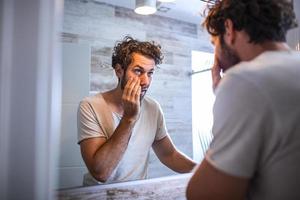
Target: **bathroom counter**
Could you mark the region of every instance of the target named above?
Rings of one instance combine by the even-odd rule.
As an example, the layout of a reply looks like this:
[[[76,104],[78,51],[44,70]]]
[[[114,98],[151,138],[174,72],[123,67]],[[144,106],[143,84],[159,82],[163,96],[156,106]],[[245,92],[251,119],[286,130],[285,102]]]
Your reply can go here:
[[[164,177],[151,179],[142,180],[126,182],[100,185],[87,187],[82,187],[58,190],[57,194],[58,200],[80,199],[82,200],[87,199],[91,200],[102,199],[111,199],[116,200],[123,199],[121,200],[131,199],[144,200],[148,199],[163,200],[182,200],[186,199],[185,194],[187,183],[191,176],[190,172],[189,174],[183,174]]]

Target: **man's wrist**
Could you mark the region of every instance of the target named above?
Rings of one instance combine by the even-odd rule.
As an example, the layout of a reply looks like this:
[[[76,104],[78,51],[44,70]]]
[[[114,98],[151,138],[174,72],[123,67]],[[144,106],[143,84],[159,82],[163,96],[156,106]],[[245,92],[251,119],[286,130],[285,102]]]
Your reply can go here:
[[[127,124],[131,124],[134,125],[137,120],[137,118],[131,118],[125,117],[123,116],[121,120],[123,122]]]

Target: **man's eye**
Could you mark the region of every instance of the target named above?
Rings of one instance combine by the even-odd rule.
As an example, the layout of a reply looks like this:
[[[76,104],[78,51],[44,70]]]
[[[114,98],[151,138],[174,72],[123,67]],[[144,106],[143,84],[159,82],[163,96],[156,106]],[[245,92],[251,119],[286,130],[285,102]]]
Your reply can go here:
[[[134,73],[139,76],[142,74],[142,71],[138,69],[136,69],[135,68]]]
[[[153,76],[154,72],[152,71],[153,72],[148,72],[148,76],[151,77]]]

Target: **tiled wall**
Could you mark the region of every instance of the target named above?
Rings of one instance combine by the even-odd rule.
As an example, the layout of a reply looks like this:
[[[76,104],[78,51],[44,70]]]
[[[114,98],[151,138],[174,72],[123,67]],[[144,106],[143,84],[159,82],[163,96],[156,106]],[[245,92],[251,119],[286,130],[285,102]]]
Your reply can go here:
[[[80,155],[80,149],[78,144],[77,146],[77,108],[81,99],[89,94],[90,56],[91,58],[90,47],[88,44],[80,44],[64,43],[62,46],[62,64],[63,68],[62,75],[63,73],[62,84],[63,85],[62,92],[62,121],[61,126],[60,149],[58,170],[59,176],[59,187],[64,188],[82,185],[82,176],[87,171]]]
[[[153,40],[161,44],[165,58],[163,63],[154,75],[154,79],[148,94],[157,100],[161,105],[164,112],[169,133],[174,143],[179,150],[192,157],[192,147],[191,80],[190,74],[191,70],[191,50],[197,50],[211,52],[213,51],[207,33],[203,31],[199,24],[195,24],[154,15],[152,16],[140,16],[136,14],[131,10],[106,4],[93,2],[88,0],[83,1],[77,0],[65,0],[64,17],[62,36],[63,42],[77,44],[88,44],[91,48],[91,53],[90,79],[89,91],[103,91],[114,88],[117,84],[117,80],[111,67],[111,51],[116,41],[121,39],[126,35],[130,35],[141,40]],[[155,177],[167,175],[174,173],[161,164],[151,151],[149,177]],[[79,151],[75,150],[67,153],[74,154],[64,159],[71,159],[73,155],[80,158]],[[70,141],[71,145],[77,146],[76,141]]]

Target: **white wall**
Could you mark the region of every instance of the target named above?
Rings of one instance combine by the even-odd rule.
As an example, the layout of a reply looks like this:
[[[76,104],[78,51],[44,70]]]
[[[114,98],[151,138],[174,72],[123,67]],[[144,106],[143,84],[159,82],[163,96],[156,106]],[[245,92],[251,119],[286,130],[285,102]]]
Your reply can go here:
[[[91,57],[90,46],[86,44],[80,44],[64,43],[62,47],[62,66],[63,70],[62,89],[62,114],[61,125],[60,148],[58,168],[59,182],[58,188],[64,188],[78,186],[82,186],[83,175],[87,170],[81,157],[79,145],[77,143],[77,110],[79,102],[85,97],[89,95],[90,85],[90,63]]]

